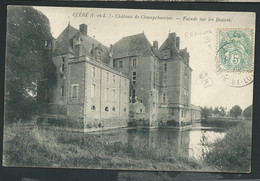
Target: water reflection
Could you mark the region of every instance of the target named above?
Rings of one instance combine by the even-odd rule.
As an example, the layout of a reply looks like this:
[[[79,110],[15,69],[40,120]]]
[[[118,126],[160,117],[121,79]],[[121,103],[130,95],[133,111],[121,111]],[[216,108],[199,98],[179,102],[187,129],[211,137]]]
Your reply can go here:
[[[210,150],[209,144],[212,143],[218,139],[222,139],[225,135],[224,131],[219,130],[199,128],[195,128],[191,130],[180,131],[169,129],[150,129],[145,130],[141,129],[133,129],[127,130],[127,145],[134,147],[138,147],[153,148],[158,154],[162,154],[167,153],[168,155],[186,157],[200,159],[204,156],[206,152]]]

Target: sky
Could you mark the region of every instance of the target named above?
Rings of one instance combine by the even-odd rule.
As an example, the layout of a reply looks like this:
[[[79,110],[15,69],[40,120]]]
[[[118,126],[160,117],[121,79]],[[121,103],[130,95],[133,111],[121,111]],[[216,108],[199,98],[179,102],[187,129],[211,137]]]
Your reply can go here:
[[[123,9],[110,9],[88,8],[52,7],[33,7],[46,15],[50,22],[51,30],[53,37],[56,38],[66,27],[70,23],[73,27],[78,28],[80,24],[84,23],[88,25],[88,34],[107,46],[115,43],[122,38],[128,36],[141,33],[145,34],[151,44],[155,40],[159,42],[159,48],[167,37],[170,32],[175,32],[180,38],[180,48],[187,48],[190,56],[190,67],[193,69],[192,74],[191,103],[198,106],[222,106],[230,108],[237,104],[243,109],[252,104],[253,96],[253,83],[242,87],[233,87],[226,84],[216,72],[217,36],[217,32],[219,28],[255,28],[255,14],[251,13],[232,12],[207,12],[160,10],[145,10]],[[243,80],[244,73],[240,75],[230,75]],[[203,84],[206,80],[210,82],[210,87]]]

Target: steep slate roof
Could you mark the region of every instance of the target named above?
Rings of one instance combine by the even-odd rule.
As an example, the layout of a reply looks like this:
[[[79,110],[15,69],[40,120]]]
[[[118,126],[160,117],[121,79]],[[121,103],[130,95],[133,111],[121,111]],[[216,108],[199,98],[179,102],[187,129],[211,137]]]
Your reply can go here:
[[[96,54],[91,53],[94,44],[94,50],[93,50],[95,53],[96,48],[102,51],[101,57],[101,61],[107,63],[108,63],[109,59],[109,51],[108,47],[107,47],[98,41],[88,35],[83,35],[79,30],[75,28],[70,25],[69,24],[59,36],[56,41],[55,49],[54,51],[54,55],[59,55],[71,52],[72,54],[74,51],[72,47],[73,41],[71,40],[75,37],[79,37],[82,39],[81,46],[82,54],[85,55],[92,57]]]
[[[79,30],[78,30],[70,25],[68,25],[61,34],[60,34],[56,40],[55,48],[54,53],[55,55],[59,55],[70,52],[72,51],[70,46],[69,43],[69,39],[75,35]]]
[[[132,36],[125,37],[121,39],[113,45],[113,56],[115,59],[120,58],[139,55],[145,56],[148,56],[153,54],[151,47],[152,47],[150,43],[144,34],[145,33],[141,33],[141,34],[132,35]]]

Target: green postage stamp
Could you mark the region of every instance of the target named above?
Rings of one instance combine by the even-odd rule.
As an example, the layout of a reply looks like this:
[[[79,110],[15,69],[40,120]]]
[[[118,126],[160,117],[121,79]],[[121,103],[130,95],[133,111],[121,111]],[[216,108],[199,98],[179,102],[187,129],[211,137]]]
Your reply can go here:
[[[251,29],[219,29],[218,32],[218,52],[217,71],[222,72],[253,72],[253,49],[254,51],[253,44],[253,30]]]

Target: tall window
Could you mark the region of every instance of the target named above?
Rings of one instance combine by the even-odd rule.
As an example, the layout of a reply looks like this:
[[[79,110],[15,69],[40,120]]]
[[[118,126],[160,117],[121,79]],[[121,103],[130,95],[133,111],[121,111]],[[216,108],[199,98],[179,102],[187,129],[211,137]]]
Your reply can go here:
[[[123,68],[123,61],[119,61],[119,68]]]
[[[105,91],[105,100],[108,101],[109,97],[109,88],[106,88]]]
[[[116,99],[116,91],[117,90],[113,89],[113,101],[117,100]]]
[[[132,103],[133,103],[137,102],[135,100],[135,89],[132,89]]]
[[[71,97],[73,98],[77,98],[78,96],[78,84],[74,84],[72,85],[71,86]]]
[[[60,89],[60,96],[63,97],[64,97],[64,86],[62,85]]]
[[[132,82],[134,86],[136,83],[136,72],[133,72],[132,75]]]
[[[135,67],[136,67],[137,63],[137,59],[135,58],[133,58],[132,61],[132,66]]]
[[[65,68],[65,57],[62,57],[61,71],[64,72]]]
[[[95,88],[96,90],[96,86],[97,85],[93,84],[91,86],[91,98],[95,98],[95,92],[96,94],[95,90],[96,92]]]
[[[127,103],[127,99],[128,99],[126,95],[126,92],[124,92],[124,96],[123,99],[125,103]]]
[[[167,72],[167,63],[164,63],[164,72]]]
[[[109,80],[109,74],[110,73],[106,72],[106,77],[108,83]]]
[[[115,75],[113,75],[113,83],[115,83]]]
[[[162,96],[163,102],[164,103],[166,103],[166,93],[163,93],[163,98]]]
[[[92,67],[92,77],[95,77],[96,72],[94,71],[96,71],[95,67]]]

